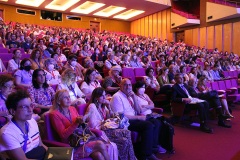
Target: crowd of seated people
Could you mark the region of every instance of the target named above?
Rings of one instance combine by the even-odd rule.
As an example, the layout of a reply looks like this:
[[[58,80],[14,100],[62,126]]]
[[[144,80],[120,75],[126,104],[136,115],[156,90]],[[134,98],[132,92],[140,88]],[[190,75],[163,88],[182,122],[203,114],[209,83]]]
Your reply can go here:
[[[154,94],[166,94],[174,102],[185,102],[188,107],[192,97],[206,100],[203,104],[192,107],[198,110],[202,131],[212,133],[212,129],[206,125],[209,105],[217,111],[219,119],[218,125],[224,127],[232,127],[224,122],[226,118],[234,118],[229,109],[226,96],[215,95],[215,102],[209,102],[205,95],[210,91],[202,82],[203,77],[206,82],[224,79],[223,71],[231,71],[240,69],[238,54],[219,51],[217,49],[211,50],[194,46],[189,46],[182,41],[176,43],[154,38],[149,38],[136,35],[108,32],[109,31],[96,32],[89,30],[83,30],[59,27],[52,27],[15,23],[10,23],[4,23],[5,27],[0,31],[0,45],[8,50],[12,57],[6,64],[2,59],[0,52],[0,71],[3,77],[0,76],[0,117],[7,117],[7,123],[12,125],[10,119],[14,118],[18,124],[17,116],[13,113],[21,114],[22,110],[32,112],[32,107],[41,109],[40,116],[49,111],[53,127],[64,142],[82,120],[74,107],[84,104],[88,104],[87,115],[92,114],[97,117],[97,121],[90,116],[85,116],[86,121],[93,128],[99,129],[96,125],[110,116],[110,111],[124,113],[129,119],[130,125],[127,129],[140,133],[142,141],[140,148],[140,153],[134,154],[128,130],[120,130],[106,132],[106,136],[118,147],[118,152],[113,148],[111,153],[106,151],[106,144],[98,141],[92,142],[88,146],[92,152],[87,152],[86,156],[94,158],[108,159],[118,154],[120,159],[135,159],[135,154],[138,159],[159,159],[153,154],[158,152],[164,153],[159,135],[161,131],[161,122],[157,120],[146,120],[146,115],[152,113],[151,109],[155,106],[152,99],[145,93],[145,87],[150,87],[154,90]],[[122,70],[127,67],[142,68],[146,71],[141,83],[137,82],[133,93],[131,81],[121,75]],[[27,94],[14,104],[5,105],[6,98],[14,91],[18,95],[17,89],[26,90]],[[8,157],[18,157],[14,149],[20,150],[21,146],[17,145],[0,151],[7,151]],[[184,88],[192,87],[192,91],[184,95],[185,89],[178,88],[184,83]],[[124,139],[124,146],[120,143],[121,139],[117,135],[122,134]],[[22,59],[22,54],[30,54],[29,58]],[[38,116],[34,114],[34,120],[40,120]],[[6,140],[5,136],[0,134],[1,140]],[[21,154],[26,153],[32,149],[21,151]],[[1,134],[5,132],[6,127],[2,127]],[[15,83],[16,91],[12,89]],[[26,103],[20,105],[23,99]],[[199,92],[192,92],[197,88]],[[30,121],[30,117],[23,121]],[[122,154],[127,150],[127,155]],[[61,128],[58,123],[62,123]]]

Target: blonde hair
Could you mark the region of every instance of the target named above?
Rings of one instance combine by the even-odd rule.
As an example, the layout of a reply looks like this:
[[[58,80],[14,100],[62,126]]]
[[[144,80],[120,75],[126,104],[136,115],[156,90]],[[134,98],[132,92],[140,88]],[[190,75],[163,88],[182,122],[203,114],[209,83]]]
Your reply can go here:
[[[61,75],[61,79],[64,84],[68,84],[72,78],[76,78],[76,73],[71,69],[66,69]]]
[[[57,91],[54,98],[53,104],[50,110],[50,111],[59,110],[60,106],[60,100],[63,99],[63,95],[64,93],[68,93],[69,95],[69,93],[66,89],[62,89],[62,90]]]

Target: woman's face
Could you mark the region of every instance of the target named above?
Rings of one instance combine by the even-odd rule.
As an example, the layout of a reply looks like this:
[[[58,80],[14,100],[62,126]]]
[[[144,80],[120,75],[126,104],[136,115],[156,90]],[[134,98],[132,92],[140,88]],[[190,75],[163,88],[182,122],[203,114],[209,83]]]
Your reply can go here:
[[[104,103],[106,99],[106,95],[105,90],[102,95],[98,98],[97,99],[100,104],[103,104]]]
[[[6,97],[11,93],[13,92],[14,85],[13,81],[9,81],[5,83],[1,88],[1,93]]]
[[[36,51],[35,56],[37,59],[40,58],[40,51]]]
[[[56,50],[57,55],[58,54],[61,54],[61,49],[58,47]]]
[[[42,71],[39,71],[37,75],[37,76],[36,80],[38,84],[44,84],[46,79],[46,73]]]
[[[96,80],[96,72],[94,70],[89,76],[90,81],[92,82]]]
[[[152,77],[154,74],[154,70],[152,69],[151,68],[148,74],[148,76]]]
[[[182,73],[186,73],[186,67],[183,67],[182,69]]]
[[[72,76],[68,81],[68,84],[66,85],[71,85],[76,82],[76,76]]]
[[[24,63],[24,67],[29,66],[31,66],[32,65],[30,61],[28,60]]]
[[[113,76],[115,77],[119,76],[120,72],[117,70],[113,70],[112,73]]]
[[[65,108],[69,107],[71,103],[71,101],[70,96],[68,92],[64,92],[60,98],[59,99],[60,103],[60,107]]]
[[[22,56],[22,54],[20,50],[17,50],[14,55],[15,58],[21,58]]]

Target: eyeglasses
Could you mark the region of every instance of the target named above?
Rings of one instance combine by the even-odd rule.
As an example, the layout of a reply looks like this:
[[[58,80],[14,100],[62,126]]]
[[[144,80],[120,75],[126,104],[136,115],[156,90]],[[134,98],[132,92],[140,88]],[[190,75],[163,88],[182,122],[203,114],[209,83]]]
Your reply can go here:
[[[33,109],[34,108],[33,104],[30,104],[30,106],[26,106],[24,105],[18,107],[20,110],[25,111],[30,110],[28,109]]]
[[[10,86],[4,85],[5,88],[10,89],[14,89],[16,87],[13,85],[14,86]]]
[[[46,76],[46,73],[42,74],[38,74],[39,78],[41,75],[41,77]]]

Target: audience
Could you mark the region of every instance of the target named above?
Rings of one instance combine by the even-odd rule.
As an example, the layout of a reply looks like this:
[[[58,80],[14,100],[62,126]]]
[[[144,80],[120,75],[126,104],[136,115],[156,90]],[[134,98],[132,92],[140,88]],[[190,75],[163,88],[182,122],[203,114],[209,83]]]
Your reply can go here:
[[[22,54],[20,50],[19,49],[15,49],[13,52],[13,57],[12,59],[8,61],[7,70],[8,72],[12,72],[13,73],[18,69],[20,68],[20,64],[21,60],[20,60],[22,56]]]
[[[67,90],[59,90],[55,95],[54,102],[52,107],[50,111],[50,120],[53,127],[61,139],[62,142],[68,143],[68,138],[74,131],[79,125],[83,123],[83,117],[78,114],[77,110],[73,107],[71,105],[71,99],[69,94]],[[101,159],[108,160],[116,160],[111,158],[114,158],[109,156],[108,152],[107,154],[106,144],[99,140],[92,140],[87,143],[83,146],[79,147],[74,153],[74,159],[87,157],[89,156],[93,158],[95,160]],[[109,148],[112,145],[108,145]]]

